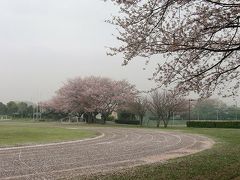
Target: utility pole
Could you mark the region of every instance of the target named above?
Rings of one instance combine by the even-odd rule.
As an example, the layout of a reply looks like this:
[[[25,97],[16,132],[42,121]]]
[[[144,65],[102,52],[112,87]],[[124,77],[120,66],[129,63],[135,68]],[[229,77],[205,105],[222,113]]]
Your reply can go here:
[[[238,111],[237,107],[238,109],[237,105],[237,101],[236,100],[236,105],[235,112],[236,120],[238,120],[238,114],[237,109]]]
[[[32,112],[33,110],[32,114],[33,112],[32,116],[33,120],[34,120],[34,104],[32,107]]]
[[[191,99],[189,99],[189,116],[188,120],[190,121],[190,118],[191,114],[190,113],[191,109],[190,105],[191,107],[190,101],[191,103]]]

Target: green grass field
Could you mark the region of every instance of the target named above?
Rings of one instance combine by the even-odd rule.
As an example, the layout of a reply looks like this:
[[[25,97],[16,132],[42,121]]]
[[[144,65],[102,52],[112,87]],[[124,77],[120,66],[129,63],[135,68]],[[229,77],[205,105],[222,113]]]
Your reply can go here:
[[[97,133],[92,131],[79,129],[68,129],[64,127],[55,127],[55,124],[47,123],[19,123],[14,122],[10,123],[0,123],[0,147],[12,146],[16,146],[43,143],[56,142],[72,140],[76,140],[93,137],[97,136]]]
[[[163,131],[167,130],[178,131],[189,133],[195,133],[204,135],[214,139],[216,143],[213,148],[196,154],[171,160],[163,164],[159,163],[142,166],[118,172],[94,176],[89,179],[125,180],[135,179],[144,180],[148,179],[152,180],[171,179],[173,180],[178,179],[186,180],[187,179],[196,179],[200,180],[211,179],[221,180],[236,179],[240,179],[240,129],[215,129],[211,128],[207,129],[203,128],[188,128],[181,126],[169,126],[169,128],[160,128],[159,131]],[[66,129],[73,127],[89,127],[93,126],[98,127],[98,126],[102,127],[106,126],[119,128],[124,127],[132,128],[136,127],[143,128],[139,126],[127,125],[116,125],[112,124],[104,125],[86,125],[66,124],[64,125],[57,123],[7,122],[0,122],[0,147],[26,144],[32,144],[73,140],[96,136],[95,132],[77,129]]]
[[[211,179],[217,180],[240,179],[240,129],[208,129],[186,128],[170,128],[167,130],[176,130],[188,133],[195,133],[204,135],[210,137],[214,139],[216,143],[212,149],[206,150],[202,152],[192,155],[171,160],[163,164],[157,163],[157,164],[141,166],[120,172],[112,173],[114,174],[99,175],[90,179],[119,180],[126,180],[133,179],[144,180],[148,179],[153,180],[170,179],[172,180],[179,179],[183,180],[194,179],[202,180]]]

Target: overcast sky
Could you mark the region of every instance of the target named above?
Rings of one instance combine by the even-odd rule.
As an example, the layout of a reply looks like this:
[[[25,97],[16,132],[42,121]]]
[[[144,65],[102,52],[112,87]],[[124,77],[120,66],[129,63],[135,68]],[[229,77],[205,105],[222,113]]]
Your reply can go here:
[[[118,10],[113,4],[99,0],[0,0],[0,61],[1,65],[0,74],[0,102],[7,102],[11,100],[36,102],[49,99],[59,87],[70,78],[81,76],[88,76],[92,75],[110,77],[117,80],[126,79],[137,86],[141,90],[148,90],[155,86],[152,82],[148,80],[153,71],[155,59],[148,66],[147,70],[143,71],[145,60],[137,58],[127,66],[121,67],[122,61],[121,56],[110,57],[106,55],[107,49],[106,47],[119,45],[113,34],[115,31],[115,27],[103,21],[110,18],[112,14],[117,14]],[[232,101],[231,98],[228,102]]]
[[[147,70],[143,72],[144,60],[137,59],[129,65],[124,67],[121,66],[122,61],[121,56],[111,57],[106,55],[106,46],[113,46],[118,44],[113,35],[115,27],[103,21],[110,18],[111,14],[117,14],[117,9],[111,3],[107,3],[100,0],[1,0],[0,2],[0,60],[1,64],[0,77],[0,101],[7,102],[11,100],[26,101],[34,101],[45,100],[51,97],[54,93],[67,79],[79,76],[84,76],[97,75],[111,77],[115,79],[127,79],[132,83],[137,85],[138,88],[143,90],[152,88],[153,83],[147,80],[151,75],[151,71]]]

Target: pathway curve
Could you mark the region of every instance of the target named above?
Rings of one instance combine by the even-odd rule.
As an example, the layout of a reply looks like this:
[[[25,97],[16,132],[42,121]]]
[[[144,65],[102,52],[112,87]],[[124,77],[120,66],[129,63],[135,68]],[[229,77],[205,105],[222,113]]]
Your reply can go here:
[[[89,139],[82,141],[74,141],[66,143],[50,144],[38,146],[33,146],[16,148],[0,149],[0,179],[49,179],[68,178],[76,176],[92,174],[98,172],[109,171],[148,163],[152,163],[165,160],[176,157],[183,156],[207,149],[211,147],[213,143],[211,139],[201,136],[170,131],[172,132],[149,129],[119,128],[87,128],[103,133],[99,138]]]

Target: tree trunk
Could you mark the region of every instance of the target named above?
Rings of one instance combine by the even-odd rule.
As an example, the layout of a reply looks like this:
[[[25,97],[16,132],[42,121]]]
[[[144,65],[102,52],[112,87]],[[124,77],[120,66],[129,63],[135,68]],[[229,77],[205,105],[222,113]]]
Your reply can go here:
[[[160,120],[157,120],[157,128],[159,128],[160,124]]]
[[[108,117],[112,114],[107,112],[102,114],[103,123],[105,124],[108,118]]]
[[[92,120],[91,119],[91,113],[87,113],[85,114],[86,122],[86,123],[90,124]]]
[[[164,128],[167,128],[170,117],[171,113],[170,110],[167,115],[167,118],[166,116],[164,122],[163,120],[164,124]]]
[[[164,121],[164,128],[167,128],[168,122],[166,121]]]
[[[169,120],[169,116],[167,117],[163,120],[164,124],[164,128],[167,128]]]
[[[103,120],[103,124],[106,124],[107,117],[108,116],[103,114],[102,116]]]
[[[94,123],[94,117],[92,113],[90,115],[90,123]]]
[[[140,124],[142,127],[143,123],[143,116],[140,116]]]
[[[83,115],[83,119],[87,124],[88,122],[87,123],[88,119],[88,118],[86,113],[84,113]]]
[[[147,126],[149,126],[149,119],[148,117]]]

